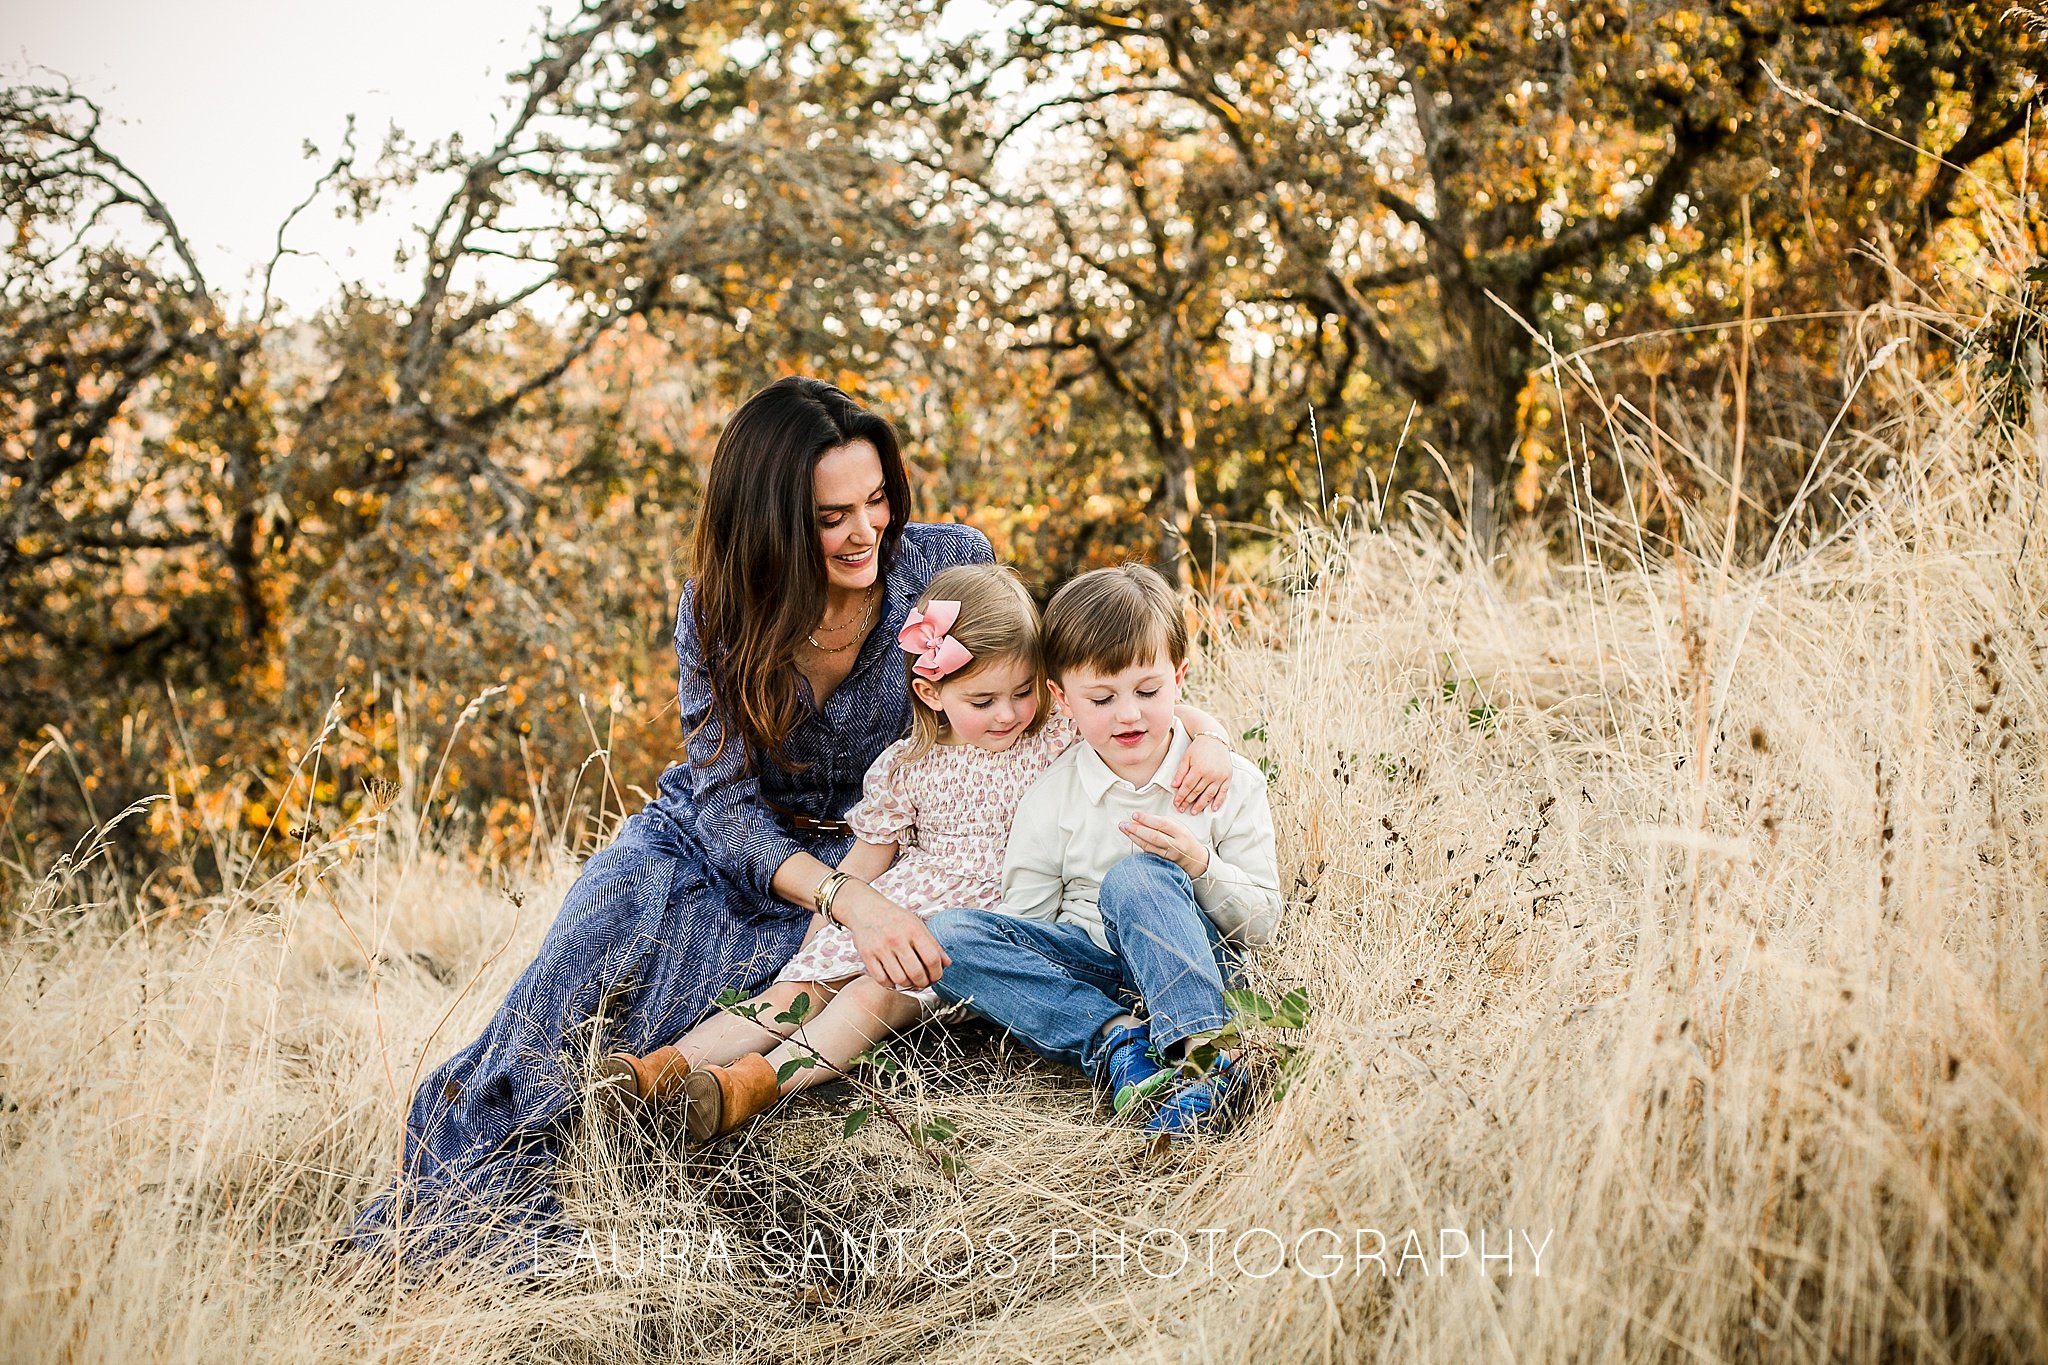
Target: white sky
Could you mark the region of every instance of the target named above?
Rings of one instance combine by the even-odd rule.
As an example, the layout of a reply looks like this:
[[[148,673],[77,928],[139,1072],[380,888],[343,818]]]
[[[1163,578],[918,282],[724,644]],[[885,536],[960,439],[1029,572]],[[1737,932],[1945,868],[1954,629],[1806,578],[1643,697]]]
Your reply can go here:
[[[253,297],[257,273],[270,256],[277,225],[331,162],[349,113],[357,115],[357,150],[372,158],[394,121],[419,143],[460,131],[471,144],[486,138],[511,93],[502,78],[532,57],[544,0],[70,0],[0,0],[0,75],[12,80],[53,68],[102,105],[110,121],[103,141],[158,192],[199,254],[201,265],[221,295]],[[277,292],[293,312],[311,312],[346,279],[388,292],[402,279],[392,255],[427,198],[394,201],[368,225],[336,221],[330,205],[316,204],[298,219],[289,242],[322,260],[290,259],[279,269]],[[308,139],[324,153],[316,162],[302,156]]]

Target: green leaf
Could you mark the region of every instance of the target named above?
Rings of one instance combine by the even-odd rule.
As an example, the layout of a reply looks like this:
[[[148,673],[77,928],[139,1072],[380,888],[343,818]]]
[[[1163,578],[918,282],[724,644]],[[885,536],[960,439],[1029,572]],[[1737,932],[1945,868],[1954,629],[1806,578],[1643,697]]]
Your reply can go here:
[[[922,1130],[928,1139],[942,1143],[951,1141],[958,1134],[958,1123],[942,1116],[933,1119],[924,1124]]]
[[[808,1016],[810,1008],[810,997],[808,992],[799,992],[786,1010],[776,1015],[774,1022],[793,1025],[801,1024]]]
[[[1242,1028],[1238,1018],[1234,1018],[1221,1027],[1206,1034],[1192,1038],[1179,1069],[1182,1075],[1201,1075],[1211,1069],[1221,1053],[1239,1045],[1242,1039]]]
[[[878,1075],[885,1078],[901,1071],[902,1067],[889,1050],[882,1044],[878,1043],[868,1048],[854,1058],[850,1066],[868,1066],[873,1068]]]
[[[1262,1022],[1272,1022],[1275,1013],[1273,1005],[1258,992],[1249,990],[1230,990],[1224,992],[1224,1003],[1235,1015],[1254,1018]]]
[[[853,1110],[846,1118],[842,1136],[848,1138],[852,1137],[873,1115],[874,1111],[872,1107],[864,1107]]]
[[[1284,1028],[1300,1028],[1306,1025],[1312,1012],[1312,1003],[1306,991],[1300,987],[1286,992],[1270,1017],[1277,1026]]]
[[[784,1063],[777,1069],[776,1076],[778,1085],[785,1083],[803,1069],[817,1065],[818,1061],[815,1056],[806,1055],[795,1057]]]
[[[1242,732],[1242,739],[1249,742],[1253,741],[1264,742],[1268,737],[1266,722],[1262,722]]]
[[[1288,1043],[1274,1045],[1273,1052],[1278,1062],[1279,1075],[1274,1087],[1273,1096],[1276,1102],[1287,1095],[1295,1082],[1307,1072],[1312,1056],[1308,1049]]]
[[[738,989],[728,989],[720,992],[714,1001],[715,1007],[739,1017],[755,1019],[766,1006],[759,1003],[750,1004],[746,995]]]

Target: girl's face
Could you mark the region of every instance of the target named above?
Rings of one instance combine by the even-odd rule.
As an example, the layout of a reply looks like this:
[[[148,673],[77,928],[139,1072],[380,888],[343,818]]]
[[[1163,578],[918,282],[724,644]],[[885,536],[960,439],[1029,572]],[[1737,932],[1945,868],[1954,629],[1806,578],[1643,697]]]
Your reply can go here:
[[[874,445],[863,438],[829,450],[814,465],[813,483],[814,514],[825,562],[828,588],[862,593],[876,581],[879,544],[892,516],[885,489],[881,459]]]
[[[913,689],[920,702],[943,715],[948,727],[944,742],[971,744],[993,753],[1010,748],[1030,725],[1037,712],[1037,680],[1035,668],[1027,660],[997,660],[966,673],[941,680],[937,685],[921,678],[913,679]]]

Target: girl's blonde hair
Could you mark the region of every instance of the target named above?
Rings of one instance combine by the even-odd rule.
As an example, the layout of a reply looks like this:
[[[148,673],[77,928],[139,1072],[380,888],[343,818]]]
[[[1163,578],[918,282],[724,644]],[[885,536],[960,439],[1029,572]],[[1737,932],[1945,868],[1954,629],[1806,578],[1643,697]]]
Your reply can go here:
[[[933,684],[936,688],[964,679],[997,661],[1023,660],[1033,671],[1036,710],[1025,734],[1035,734],[1048,719],[1051,704],[1039,653],[1040,624],[1038,610],[1017,572],[1005,565],[965,565],[948,568],[935,575],[915,606],[922,612],[932,601],[959,601],[959,614],[948,634],[973,656],[965,667]],[[912,698],[912,739],[903,761],[919,758],[939,742],[944,722],[941,714],[918,697],[914,684],[919,676],[910,669],[918,656],[906,653],[904,664]]]

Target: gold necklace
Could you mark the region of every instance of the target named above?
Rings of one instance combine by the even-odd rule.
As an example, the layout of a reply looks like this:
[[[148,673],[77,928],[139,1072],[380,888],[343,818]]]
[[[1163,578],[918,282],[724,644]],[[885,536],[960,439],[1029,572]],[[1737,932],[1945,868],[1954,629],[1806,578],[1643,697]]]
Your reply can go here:
[[[871,583],[864,597],[864,604],[861,618],[853,629],[853,634],[846,642],[829,648],[823,645],[816,639],[815,631],[806,634],[807,642],[820,653],[831,655],[844,652],[857,644],[864,638],[869,627],[877,583]],[[826,628],[828,634],[834,628]]]

